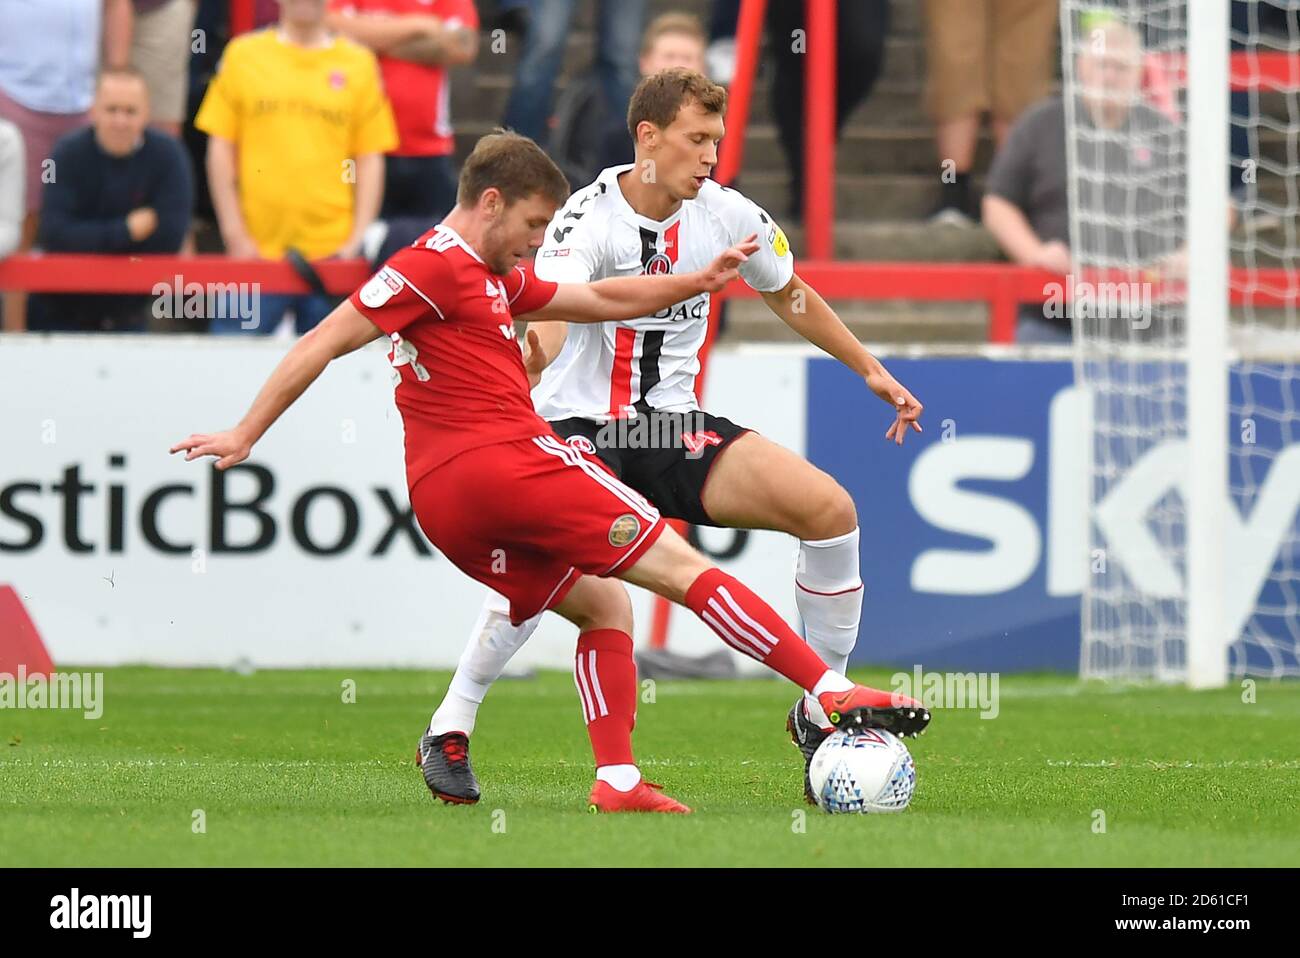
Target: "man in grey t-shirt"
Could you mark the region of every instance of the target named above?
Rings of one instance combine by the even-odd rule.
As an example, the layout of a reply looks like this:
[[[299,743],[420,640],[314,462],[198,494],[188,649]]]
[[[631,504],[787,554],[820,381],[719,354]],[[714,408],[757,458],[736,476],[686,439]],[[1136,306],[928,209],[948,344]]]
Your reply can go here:
[[[1176,252],[1184,243],[1185,200],[1182,131],[1164,115],[1139,102],[1142,62],[1139,40],[1130,29],[1115,21],[1102,27],[1077,58],[1080,92],[1074,107],[1074,145],[1081,248],[1073,257],[1070,248],[1066,101],[1060,96],[1040,102],[1018,119],[990,170],[983,207],[984,223],[1014,262],[1064,274],[1071,273],[1076,255],[1090,266],[1122,268],[1156,263]],[[1026,341],[1069,341],[1070,319],[1036,307],[1022,310],[1017,338]]]

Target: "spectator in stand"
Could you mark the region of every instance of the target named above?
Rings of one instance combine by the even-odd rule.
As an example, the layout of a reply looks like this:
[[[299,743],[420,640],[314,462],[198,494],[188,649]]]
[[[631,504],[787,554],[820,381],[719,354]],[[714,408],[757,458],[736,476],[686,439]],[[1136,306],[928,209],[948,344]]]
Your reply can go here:
[[[531,0],[487,0],[488,5],[492,8],[492,12],[484,18],[484,27],[489,30],[501,29],[508,33],[523,37],[527,32],[531,11]]]
[[[706,35],[699,20],[690,13],[669,12],[658,17],[649,24],[643,36],[638,64],[640,78],[675,67],[681,67],[700,73],[705,73]],[[626,117],[620,117],[622,124],[626,128]]]
[[[1168,201],[1179,189],[1180,132],[1164,115],[1141,101],[1142,55],[1140,40],[1132,30],[1114,19],[1103,22],[1104,43],[1087,42],[1078,53],[1076,69],[1080,90],[1074,117],[1081,128],[1077,142],[1079,170],[1090,173],[1082,206],[1092,212],[1080,224],[1086,250],[1117,250],[1135,264],[1173,264],[1185,238],[1181,212]],[[1028,109],[1012,128],[992,165],[983,202],[984,223],[1012,261],[1064,275],[1071,272],[1065,100],[1058,94]],[[1017,339],[1026,342],[1070,342],[1072,334],[1070,317],[1054,317],[1040,307],[1025,307],[1020,312]],[[1111,236],[1115,219],[1136,226]],[[1139,146],[1128,148],[1135,134],[1142,138]],[[1121,136],[1106,138],[1104,131],[1117,131]]]
[[[53,144],[65,134],[85,125],[94,93],[96,72],[101,62],[107,67],[126,66],[130,40],[130,0],[5,0],[0,3],[0,118],[13,123],[21,131],[25,154],[25,217],[18,251],[29,249],[36,235],[42,198],[42,178],[51,174],[48,164]],[[4,294],[4,329],[21,331],[26,325],[26,295],[17,291]]]
[[[59,175],[45,186],[45,200],[38,238],[42,250],[61,253],[174,254],[179,250],[187,232],[193,203],[192,181],[187,158],[175,138],[149,128],[148,81],[131,67],[101,73],[91,111],[92,125],[61,138],[52,154]],[[30,328],[69,331],[144,331],[148,324],[150,297],[113,295],[60,295],[33,297]]]
[[[775,72],[771,86],[771,105],[790,175],[790,220],[802,220],[803,212],[805,115],[804,110],[805,71],[808,64],[805,4],[772,2],[767,7],[767,27],[775,63]],[[841,2],[837,6],[837,54],[835,131],[837,140],[849,115],[870,93],[881,73],[890,23],[890,4],[886,2],[855,4]]]
[[[603,168],[632,162],[634,152],[626,121],[626,111],[615,113],[606,108],[598,79],[593,74],[569,84],[557,104],[555,126],[549,151],[576,190],[589,184]],[[656,18],[647,28],[643,37],[638,65],[642,77],[676,66],[704,73],[705,35],[701,22],[691,14],[667,13]]]
[[[741,0],[712,0],[709,21],[708,46],[706,52],[707,75],[720,85],[729,86],[734,78],[736,62],[736,33]]]
[[[22,135],[18,127],[6,120],[0,119],[0,260],[18,249],[21,240],[24,215],[24,194],[26,182],[24,173],[25,161]]]
[[[937,147],[942,168],[940,197],[929,221],[950,225],[973,226],[976,209],[970,180],[984,114],[989,113],[996,144],[1001,147],[1013,122],[1027,107],[1049,94],[1056,56],[1059,9],[1056,0],[924,0],[928,66],[928,106],[935,123]]]
[[[333,35],[326,26],[326,0],[281,0],[280,24],[235,38],[228,45],[194,123],[209,136],[207,164],[209,186],[226,252],[235,259],[283,259],[291,249],[307,259],[357,257],[366,228],[376,219],[383,199],[384,154],[398,145],[393,115],[382,89],[377,61],[370,51],[348,39]],[[300,334],[316,326],[333,307],[330,298],[318,294],[286,295],[262,294],[255,323],[236,316],[212,319],[211,330],[220,333],[253,332],[268,335],[291,308]]]
[[[545,146],[548,139],[554,87],[563,59],[577,0],[533,0],[525,43],[503,119],[503,126],[530,137]],[[617,116],[625,113],[637,78],[636,72],[637,52],[645,17],[646,0],[594,0],[597,10],[596,71],[600,80],[606,108]]]
[[[129,62],[141,73],[147,83],[152,126],[173,137],[179,137],[187,106],[187,77],[191,46],[191,36],[197,9],[197,0],[134,0],[134,15]]]
[[[473,0],[330,0],[329,26],[377,54],[385,88],[396,120],[400,143],[386,158],[382,218],[417,217],[437,222],[456,205],[457,179],[454,160],[455,143],[450,114],[450,68],[474,62],[478,47],[478,18]]]

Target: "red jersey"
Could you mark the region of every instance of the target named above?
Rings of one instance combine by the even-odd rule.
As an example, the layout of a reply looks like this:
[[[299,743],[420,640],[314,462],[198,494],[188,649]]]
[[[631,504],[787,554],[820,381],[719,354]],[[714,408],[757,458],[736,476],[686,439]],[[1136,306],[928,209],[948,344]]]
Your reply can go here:
[[[378,59],[386,93],[392,105],[399,135],[399,146],[391,152],[400,156],[448,155],[454,152],[454,140],[450,114],[450,91],[447,67],[420,64],[379,54]],[[417,14],[440,17],[446,26],[479,30],[479,20],[473,0],[330,0],[331,11],[349,15],[395,16]]]
[[[535,278],[530,264],[517,266],[503,277],[492,273],[472,248],[453,230],[441,224],[395,255],[350,298],[350,303],[391,338],[390,360],[399,377],[394,396],[404,421],[408,486],[413,487],[425,474],[462,452],[482,446],[550,434],[552,429],[534,411],[521,352],[514,329],[512,311],[523,314],[541,308],[553,298],[557,284]]]

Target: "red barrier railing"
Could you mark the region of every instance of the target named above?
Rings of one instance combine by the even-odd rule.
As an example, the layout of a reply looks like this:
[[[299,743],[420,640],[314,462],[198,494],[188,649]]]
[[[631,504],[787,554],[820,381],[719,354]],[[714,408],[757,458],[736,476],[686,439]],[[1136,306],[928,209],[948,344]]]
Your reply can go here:
[[[845,262],[806,260],[798,262],[798,275],[828,300],[985,303],[989,309],[988,341],[998,343],[1014,343],[1017,311],[1021,304],[1043,303],[1054,295],[1070,295],[1062,277],[1047,271],[1002,263],[921,263]],[[170,290],[178,284],[256,284],[266,293],[307,293],[310,289],[286,262],[257,260],[234,260],[218,255],[121,257],[74,254],[17,255],[0,261],[0,290],[75,293],[152,293],[161,285]],[[1283,307],[1300,303],[1300,273],[1283,269],[1244,270],[1232,269],[1230,298],[1234,306]],[[347,295],[368,278],[371,270],[365,260],[321,260],[313,264],[330,293]],[[1146,274],[1113,271],[1085,276],[1090,283],[1152,282],[1155,299],[1179,293],[1177,284],[1162,282]],[[743,283],[736,283],[714,298],[715,304],[731,298],[753,299],[760,295]]]
[[[727,132],[720,149],[719,161],[714,173],[714,179],[725,186],[733,183],[743,164],[745,142],[762,38],[766,0],[742,0],[737,26],[735,71],[728,92],[727,115]]]
[[[83,254],[37,254],[14,256],[0,261],[0,290],[25,290],[30,292],[95,293],[151,293],[157,284],[173,284],[180,277],[184,283],[211,284],[258,284],[267,293],[308,293],[310,288],[285,261],[236,260],[220,255],[201,255],[182,257],[160,255],[110,256]],[[339,295],[349,294],[369,277],[372,270],[364,259],[316,261],[312,264],[328,290]]]
[[[834,208],[836,179],[837,43],[837,0],[806,0],[807,54],[805,67],[804,112],[806,123],[804,150],[804,215],[806,254],[810,259],[830,259],[833,255]]]

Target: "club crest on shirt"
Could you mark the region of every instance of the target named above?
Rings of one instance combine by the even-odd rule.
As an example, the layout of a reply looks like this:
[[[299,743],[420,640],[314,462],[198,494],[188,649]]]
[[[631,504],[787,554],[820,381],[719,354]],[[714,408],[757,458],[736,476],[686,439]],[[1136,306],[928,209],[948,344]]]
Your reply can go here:
[[[346,85],[347,80],[345,75],[342,71],[336,70],[330,72],[329,79],[329,84],[332,89],[337,90],[343,89]]]
[[[594,455],[596,452],[596,448],[593,442],[585,436],[579,435],[575,435],[567,438],[567,444],[576,449],[587,454]]]
[[[616,519],[611,525],[608,538],[611,545],[617,547],[625,546],[634,540],[641,530],[640,521],[632,514],[624,514]]]
[[[405,287],[401,277],[385,266],[362,287],[359,298],[362,304],[370,308],[377,308],[381,307]]]
[[[660,253],[655,253],[646,263],[644,270],[646,275],[664,275],[672,272],[672,262],[667,255]]]

